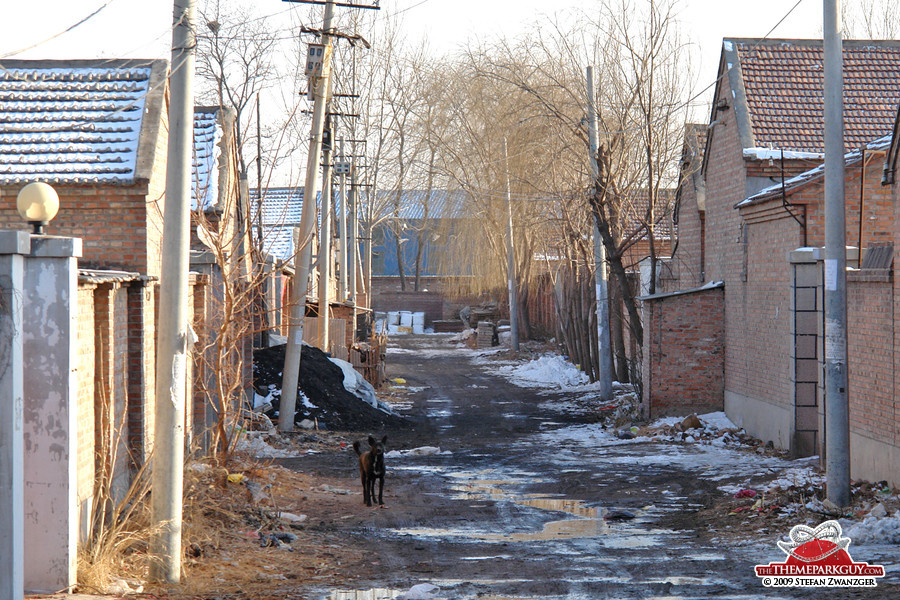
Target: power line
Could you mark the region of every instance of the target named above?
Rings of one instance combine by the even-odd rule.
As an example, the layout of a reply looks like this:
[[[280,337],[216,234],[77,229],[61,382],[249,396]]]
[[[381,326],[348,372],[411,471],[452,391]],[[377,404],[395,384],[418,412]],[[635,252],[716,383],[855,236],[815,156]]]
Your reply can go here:
[[[88,15],[60,32],[39,42],[17,50],[0,55],[0,59],[5,59],[15,55],[32,49],[49,42],[79,27],[89,21],[101,12],[116,0],[108,0],[104,4]]]

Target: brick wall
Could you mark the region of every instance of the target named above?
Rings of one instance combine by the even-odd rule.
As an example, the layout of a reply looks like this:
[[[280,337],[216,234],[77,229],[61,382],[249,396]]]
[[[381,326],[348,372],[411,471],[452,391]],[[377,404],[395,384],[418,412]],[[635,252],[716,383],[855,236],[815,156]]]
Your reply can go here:
[[[900,425],[895,411],[893,365],[893,338],[891,334],[894,322],[892,280],[887,274],[872,276],[853,274],[848,277],[847,293],[848,313],[848,327],[849,401],[851,431],[878,441],[893,443],[900,441]]]
[[[740,211],[746,220],[745,229],[746,242],[742,242],[741,246],[746,245],[746,266],[742,262],[739,272],[745,273],[729,283],[734,293],[727,299],[732,302],[728,317],[728,342],[735,345],[729,354],[726,369],[728,373],[728,389],[736,389],[743,395],[786,408],[793,407],[793,390],[792,369],[793,343],[791,333],[791,290],[792,272],[787,253],[801,246],[802,236],[800,225],[777,202]]]
[[[704,273],[703,238],[703,224],[704,214],[700,209],[697,203],[697,197],[693,179],[689,177],[682,186],[678,224],[678,245],[673,257],[673,267],[676,280],[675,289],[687,290],[705,283]]]
[[[373,280],[372,310],[380,312],[396,311],[425,312],[426,326],[435,320],[444,319],[444,308],[445,300],[442,293],[433,291],[424,292],[396,291],[391,283],[382,286],[384,280]],[[375,287],[376,281],[380,286]]]
[[[119,188],[109,187],[80,187],[58,184],[55,188],[59,195],[60,207],[58,215],[47,227],[49,234],[83,238],[83,257],[80,264],[98,268],[132,271],[159,276],[160,265],[161,215],[156,215],[157,205],[147,194],[145,185]],[[23,223],[15,208],[15,199],[19,188],[4,188],[0,192],[0,228],[27,229],[27,224]]]
[[[644,412],[650,419],[670,415],[685,415],[695,412],[722,410],[724,398],[724,293],[721,287],[693,292],[658,296],[644,302],[645,345],[643,355]]]

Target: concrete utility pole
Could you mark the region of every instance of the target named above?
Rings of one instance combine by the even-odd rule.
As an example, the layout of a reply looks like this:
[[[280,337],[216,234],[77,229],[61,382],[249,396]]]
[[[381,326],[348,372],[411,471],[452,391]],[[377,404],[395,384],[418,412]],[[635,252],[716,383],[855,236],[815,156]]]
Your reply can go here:
[[[511,332],[511,349],[515,352],[519,351],[518,309],[517,300],[516,271],[513,235],[512,204],[507,141],[505,136],[503,142],[506,183],[507,209],[508,214],[507,233],[507,257],[509,305]]]
[[[175,0],[170,86],[169,128],[159,308],[156,384],[156,402],[152,465],[152,523],[150,579],[157,582],[179,583],[181,571],[181,554],[184,436],[187,355],[196,340],[188,321],[188,295],[193,114],[193,89],[195,41],[194,0]]]
[[[612,388],[613,370],[610,337],[609,316],[609,302],[606,257],[606,250],[601,238],[596,218],[592,219],[595,271],[596,311],[597,316],[599,377],[601,399],[605,401],[612,399]],[[594,101],[593,67],[587,66],[588,119],[590,154],[590,168],[592,179],[592,190],[596,187],[599,170],[597,162],[598,145],[597,116]]]
[[[332,209],[333,189],[331,161],[332,163],[333,130],[331,126],[331,119],[326,118],[326,130],[330,132],[330,143],[323,148],[323,179],[321,199],[321,228],[319,238],[319,251],[318,255],[319,273],[318,289],[319,293],[319,348],[325,352],[329,352],[330,340],[330,312],[332,268],[332,246],[333,240]]]
[[[846,252],[844,145],[842,46],[842,29],[839,0],[824,0],[824,109],[825,131],[825,258],[824,262],[825,314],[825,424],[827,498],[841,508],[850,504],[850,467],[848,389],[847,359]]]
[[[310,81],[310,86],[314,86],[314,106],[300,226],[299,246],[295,247],[295,273],[292,285],[292,303],[290,309],[289,332],[283,371],[282,392],[279,410],[278,431],[289,432],[293,430],[299,379],[305,309],[308,290],[312,238],[315,225],[315,214],[318,180],[318,171],[321,154],[321,145],[330,85],[332,50],[332,37],[334,0],[327,0],[325,5],[322,41],[325,47],[320,73]]]

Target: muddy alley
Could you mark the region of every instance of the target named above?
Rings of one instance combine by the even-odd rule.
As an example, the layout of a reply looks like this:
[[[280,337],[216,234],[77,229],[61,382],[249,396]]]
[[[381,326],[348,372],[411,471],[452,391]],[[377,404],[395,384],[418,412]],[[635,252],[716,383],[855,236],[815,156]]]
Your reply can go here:
[[[353,450],[280,460],[288,468],[338,480],[359,503],[351,516],[336,517],[326,532],[367,557],[351,571],[328,580],[298,582],[296,597],[329,600],[413,598],[564,599],[813,598],[820,590],[766,590],[754,574],[753,565],[783,558],[774,543],[785,532],[760,530],[756,536],[734,535],[724,519],[720,527],[695,523],[695,515],[721,494],[717,487],[777,473],[786,468],[784,460],[718,448],[648,442],[627,444],[602,428],[565,396],[517,387],[497,376],[491,362],[450,346],[443,336],[408,336],[395,341],[388,357],[390,378],[403,378],[410,392],[403,410],[416,424],[406,431],[369,432],[377,436],[388,434],[385,509],[363,507]],[[889,598],[898,591],[895,585],[881,585],[875,590],[828,590],[829,598]]]

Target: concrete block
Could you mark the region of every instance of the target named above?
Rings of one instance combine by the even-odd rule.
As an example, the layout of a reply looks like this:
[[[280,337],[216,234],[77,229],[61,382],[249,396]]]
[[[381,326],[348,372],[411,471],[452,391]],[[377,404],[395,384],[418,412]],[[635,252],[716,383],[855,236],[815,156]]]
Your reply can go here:
[[[27,231],[11,230],[0,230],[0,255],[8,255],[13,254],[26,255],[30,253],[31,247],[31,236]]]

